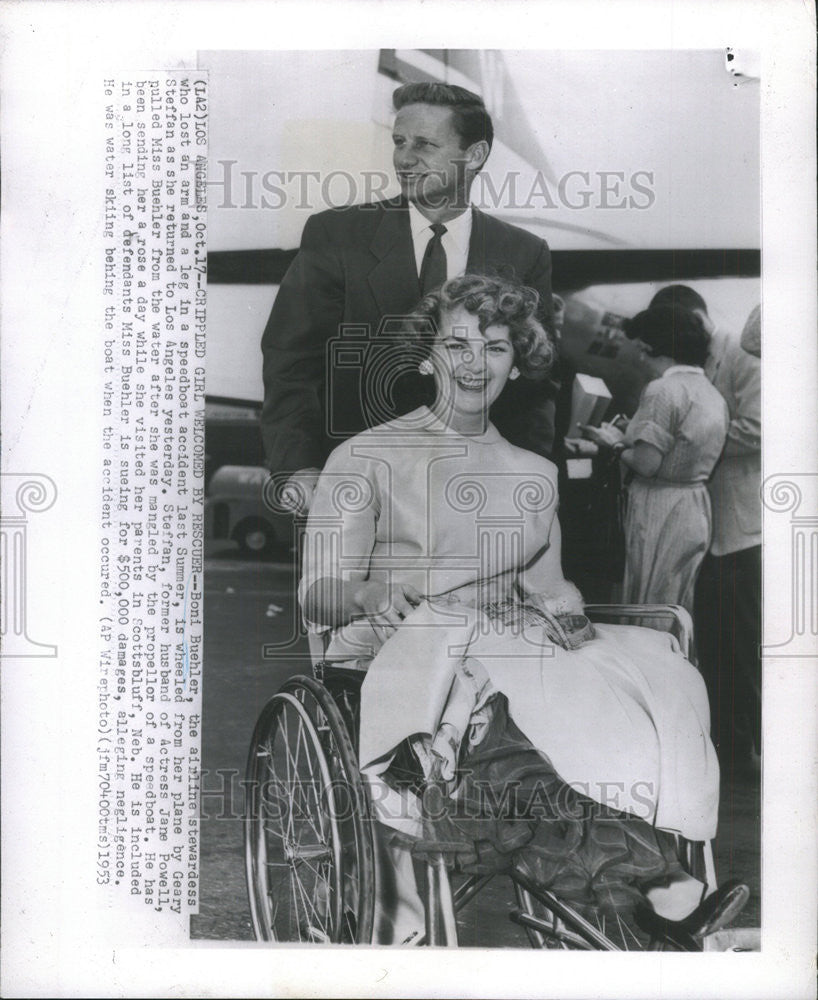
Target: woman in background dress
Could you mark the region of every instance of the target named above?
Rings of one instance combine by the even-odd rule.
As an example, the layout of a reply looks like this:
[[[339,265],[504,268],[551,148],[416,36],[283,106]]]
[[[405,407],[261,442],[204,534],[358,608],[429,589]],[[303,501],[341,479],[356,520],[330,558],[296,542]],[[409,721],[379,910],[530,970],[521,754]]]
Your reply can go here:
[[[626,326],[626,335],[642,344],[645,365],[653,378],[644,389],[637,410],[624,433],[608,425],[585,430],[601,448],[612,450],[633,475],[628,491],[625,525],[626,547],[623,600],[629,603],[680,604],[693,614],[695,580],[711,539],[712,522],[710,501],[706,484],[723,449],[730,418],[724,399],[706,378],[703,367],[708,355],[709,337],[696,313],[678,306],[653,308],[638,314]]]

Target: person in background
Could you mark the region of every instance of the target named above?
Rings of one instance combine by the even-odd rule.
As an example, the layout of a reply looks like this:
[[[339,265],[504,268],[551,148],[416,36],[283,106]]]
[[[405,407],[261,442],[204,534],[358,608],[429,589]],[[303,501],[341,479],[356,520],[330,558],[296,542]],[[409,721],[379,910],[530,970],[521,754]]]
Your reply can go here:
[[[761,615],[760,386],[760,305],[751,312],[739,341],[717,329],[710,317],[703,297],[686,285],[670,285],[657,291],[650,306],[679,304],[697,313],[711,338],[705,373],[725,399],[731,416],[726,446],[709,485],[714,522],[712,546],[703,563],[695,598],[695,622],[699,654],[708,685],[713,715],[713,736],[723,758],[729,753],[734,763],[756,763],[761,741],[761,671],[760,648]]]
[[[710,337],[699,315],[677,304],[650,308],[630,320],[624,329],[629,338],[640,342],[641,361],[651,379],[642,392],[638,409],[624,432],[611,425],[584,429],[588,436],[603,449],[610,449],[632,475],[628,491],[625,525],[626,547],[623,600],[628,603],[658,603],[681,604],[693,615],[695,579],[711,541],[712,520],[710,499],[706,485],[724,445],[729,419],[725,401],[704,375]]]
[[[713,383],[726,401],[731,416],[725,446],[709,484],[713,516],[713,539],[696,587],[695,617],[696,634],[701,666],[708,686],[712,713],[713,737],[723,762],[751,763],[761,748],[761,669],[760,646],[761,600],[761,498],[760,354],[761,306],[757,306],[749,315],[740,341],[729,341],[714,364]]]
[[[261,427],[270,472],[287,480],[281,502],[305,514],[326,457],[341,440],[407,411],[420,403],[414,361],[404,357],[402,369],[395,372],[381,349],[389,339],[380,328],[385,316],[400,323],[420,298],[453,277],[467,273],[494,274],[512,278],[533,288],[539,295],[538,318],[549,332],[552,327],[551,256],[546,241],[469,205],[469,190],[489,156],[495,132],[482,98],[459,86],[431,82],[405,84],[394,91],[393,164],[402,191],[398,198],[319,212],[307,220],[298,254],[283,279],[262,338],[264,394]],[[491,417],[511,442],[544,455],[550,454],[554,435],[554,403],[546,384],[523,384],[521,379],[498,400]],[[359,358],[348,372],[330,357],[331,342],[340,338],[344,326],[359,331],[345,349],[346,356]]]
[[[702,296],[689,286],[674,284],[659,289],[650,301],[648,308],[678,306],[689,310],[698,316],[709,338],[708,355],[703,367],[706,376],[712,382],[719,359],[725,348],[728,339],[725,333],[719,330],[709,314],[706,302]]]

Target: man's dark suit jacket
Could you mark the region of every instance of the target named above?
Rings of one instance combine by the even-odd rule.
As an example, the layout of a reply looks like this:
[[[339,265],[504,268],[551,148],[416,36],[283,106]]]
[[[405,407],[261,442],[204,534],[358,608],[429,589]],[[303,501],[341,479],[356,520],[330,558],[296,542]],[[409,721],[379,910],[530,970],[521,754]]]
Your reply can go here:
[[[308,218],[299,251],[282,282],[262,338],[264,390],[262,433],[269,466],[274,473],[323,466],[328,453],[342,440],[410,409],[421,401],[417,387],[422,380],[415,374],[394,380],[401,354],[384,354],[390,331],[400,324],[381,321],[410,314],[421,298],[407,205],[400,199],[323,211]],[[550,251],[544,241],[527,232],[474,209],[467,271],[516,279],[540,292],[542,321],[550,329],[552,312]],[[554,431],[544,385],[521,379],[509,384],[492,411],[492,418],[504,435],[517,444],[547,454]]]

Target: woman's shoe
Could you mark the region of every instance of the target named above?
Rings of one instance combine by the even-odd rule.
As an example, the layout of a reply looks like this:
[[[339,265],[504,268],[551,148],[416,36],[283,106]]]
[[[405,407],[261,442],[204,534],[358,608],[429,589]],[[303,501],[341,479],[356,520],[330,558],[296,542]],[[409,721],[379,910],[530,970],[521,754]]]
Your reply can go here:
[[[750,891],[746,884],[733,880],[721,886],[709,896],[685,918],[677,921],[667,920],[648,910],[641,910],[637,916],[639,925],[659,940],[686,951],[701,951],[701,942],[704,937],[726,927],[737,917],[749,899]]]
[[[750,892],[748,885],[735,880],[726,883],[705,899],[690,915],[678,923],[693,937],[698,939],[722,929],[730,924],[738,915],[749,900]]]

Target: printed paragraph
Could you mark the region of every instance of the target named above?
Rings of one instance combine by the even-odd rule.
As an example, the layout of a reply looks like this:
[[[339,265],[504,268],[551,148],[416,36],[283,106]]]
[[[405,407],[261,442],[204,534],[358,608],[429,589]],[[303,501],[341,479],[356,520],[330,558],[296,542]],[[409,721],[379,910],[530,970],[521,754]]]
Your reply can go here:
[[[97,884],[154,912],[195,913],[198,908],[203,556],[206,226],[207,91],[203,76],[157,73],[134,79],[104,80],[104,210],[101,240],[103,269],[100,364],[103,372],[100,498],[100,636],[97,751],[98,775]]]

